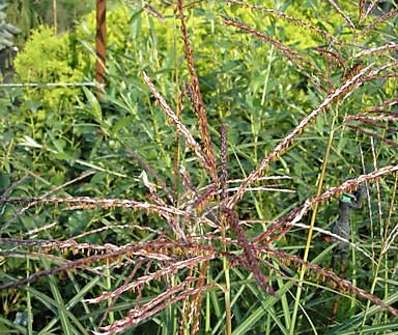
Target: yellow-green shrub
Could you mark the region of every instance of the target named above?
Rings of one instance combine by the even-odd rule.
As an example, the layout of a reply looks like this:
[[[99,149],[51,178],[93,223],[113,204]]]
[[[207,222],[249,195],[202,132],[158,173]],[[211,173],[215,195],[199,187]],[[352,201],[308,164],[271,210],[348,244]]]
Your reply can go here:
[[[19,78],[23,82],[29,82],[46,84],[49,83],[67,83],[80,82],[84,79],[84,75],[81,69],[72,66],[73,56],[70,50],[70,36],[67,32],[61,35],[55,35],[52,29],[48,27],[42,26],[34,31],[23,49],[17,56],[14,63],[16,72]],[[62,88],[48,88],[28,89],[25,98],[41,102],[43,106],[50,107],[57,107],[62,100],[67,101],[71,103],[75,102],[80,90],[68,87]]]

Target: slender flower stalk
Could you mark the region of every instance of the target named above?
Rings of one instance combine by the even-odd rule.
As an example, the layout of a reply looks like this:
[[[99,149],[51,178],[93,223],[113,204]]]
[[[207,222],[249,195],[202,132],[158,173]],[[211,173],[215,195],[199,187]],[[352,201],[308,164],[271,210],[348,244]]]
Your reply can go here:
[[[390,42],[386,44],[381,46],[376,47],[363,50],[354,55],[354,58],[359,58],[364,56],[368,56],[377,53],[389,52],[393,51],[398,50],[398,43]]]
[[[227,3],[232,4],[239,5],[243,7],[251,9],[253,11],[261,12],[261,13],[274,16],[301,28],[304,28],[322,37],[326,42],[334,44],[342,44],[343,42],[338,40],[337,38],[325,30],[320,28],[308,21],[300,19],[296,17],[291,16],[282,11],[271,8],[267,8],[263,6],[259,5],[253,5],[243,1],[239,0],[223,0]]]
[[[207,116],[200,88],[199,79],[195,68],[193,56],[193,51],[188,34],[184,12],[184,0],[177,0],[177,10],[180,17],[182,38],[183,38],[185,56],[187,61],[188,69],[190,75],[191,83],[190,87],[191,89],[193,106],[197,115],[198,119],[202,142],[203,142],[203,150],[205,154],[207,164],[209,168],[209,172],[214,182],[217,182],[217,178],[216,161],[212,142],[209,133]]]
[[[323,203],[335,197],[339,196],[344,192],[351,192],[356,190],[362,182],[372,182],[378,179],[392,174],[398,172],[398,165],[390,165],[372,172],[368,174],[362,175],[356,178],[348,180],[338,186],[330,188],[318,196],[315,196],[306,200],[303,205],[295,208],[288,214],[272,223],[268,229],[263,233],[257,236],[254,240],[256,243],[269,242],[275,239],[274,233],[278,232],[279,237],[284,235],[290,228],[301,221],[302,219],[315,204]]]
[[[338,99],[350,93],[354,88],[354,86],[357,87],[363,77],[372,69],[373,65],[371,64],[365,68],[356,75],[349,79],[340,87],[327,96],[320,105],[307,116],[283,139],[279,142],[277,146],[262,160],[257,168],[249,174],[249,175],[241,185],[240,188],[235,195],[230,198],[227,204],[227,208],[232,208],[242,198],[246,188],[248,187],[259,178],[268,167],[271,162],[279,158],[280,155],[290,148],[295,138],[313,121],[317,118],[320,113],[324,112],[329,105]]]
[[[144,80],[147,85],[159,103],[159,104],[163,110],[176,126],[180,132],[184,137],[186,141],[187,145],[191,147],[198,158],[201,164],[207,169],[209,173],[213,173],[213,167],[209,163],[200,146],[196,141],[189,130],[186,127],[179,119],[176,114],[172,111],[171,107],[168,105],[166,101],[157,90],[151,80],[145,72],[143,73]]]
[[[327,0],[336,10],[344,19],[349,26],[354,29],[355,29],[355,26],[351,19],[338,5],[334,0]]]

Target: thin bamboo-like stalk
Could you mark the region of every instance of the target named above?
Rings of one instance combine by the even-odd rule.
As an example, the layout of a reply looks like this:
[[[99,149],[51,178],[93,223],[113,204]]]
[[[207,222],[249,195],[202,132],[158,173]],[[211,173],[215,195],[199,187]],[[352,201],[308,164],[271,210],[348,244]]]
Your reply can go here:
[[[54,33],[56,34],[58,33],[58,29],[57,8],[57,0],[53,0],[52,3],[53,20]]]
[[[121,320],[119,320],[108,326],[102,327],[100,332],[94,332],[94,334],[101,335],[117,334],[130,328],[158,313],[172,304],[196,295],[201,294],[211,288],[211,286],[205,286],[198,288],[190,288],[186,285],[191,281],[187,280],[182,283],[169,289],[142,306],[133,309],[129,311],[127,317]]]
[[[96,53],[97,57],[96,62],[96,75],[97,93],[97,97],[100,98],[103,92],[105,85],[106,59],[106,22],[106,0],[96,0]]]
[[[365,36],[367,32],[368,33],[373,30],[379,25],[386,22],[390,19],[393,18],[398,15],[398,10],[396,9],[388,12],[379,17],[376,18],[363,28],[362,29],[357,31],[355,35],[356,37]]]

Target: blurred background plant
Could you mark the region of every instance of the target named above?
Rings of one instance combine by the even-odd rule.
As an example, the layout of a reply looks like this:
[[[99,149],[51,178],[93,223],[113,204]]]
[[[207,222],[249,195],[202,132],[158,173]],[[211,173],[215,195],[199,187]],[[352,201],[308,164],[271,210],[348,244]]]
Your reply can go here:
[[[64,32],[70,30],[74,25],[76,21],[86,14],[95,9],[95,1],[61,0],[16,0],[10,1],[4,0],[8,3],[7,14],[9,21],[19,28],[22,31],[21,40],[26,40],[30,35],[32,30],[37,29],[40,25],[57,26],[58,32]],[[56,15],[54,15],[54,11],[56,11]],[[53,22],[55,18],[57,22]]]
[[[199,332],[203,334],[233,333],[300,334],[349,334],[360,328],[366,333],[379,334],[397,329],[396,319],[385,312],[378,303],[372,306],[355,299],[352,292],[337,293],[329,288],[319,269],[304,277],[301,265],[284,264],[284,257],[298,256],[326,268],[330,266],[333,246],[322,238],[338,215],[337,202],[322,205],[288,232],[273,238],[272,247],[289,255],[269,254],[258,263],[270,279],[276,295],[267,295],[256,280],[253,270],[220,257],[178,272],[172,272],[114,300],[108,299],[94,308],[82,298],[95,297],[132,281],[134,277],[145,276],[191,256],[208,256],[203,250],[192,252],[183,248],[165,219],[145,212],[111,205],[102,210],[91,205],[49,206],[44,203],[50,196],[120,198],[160,204],[159,199],[182,211],[203,201],[204,207],[194,213],[200,218],[215,206],[221,206],[219,198],[208,199],[202,192],[211,182],[205,169],[201,169],[198,160],[164,114],[143,80],[142,71],[146,72],[195,139],[203,138],[192,104],[192,88],[175,4],[167,1],[117,1],[108,15],[107,91],[100,103],[89,88],[17,89],[4,91],[0,100],[0,187],[3,191],[1,225],[1,281],[5,283],[97,253],[108,243],[117,246],[148,242],[159,254],[150,261],[140,254],[136,259],[129,255],[57,276],[48,276],[23,288],[2,290],[2,313],[0,331],[29,334],[50,332],[82,334],[125,317],[128,310],[141,306],[188,279],[205,275],[208,288],[201,304],[187,296],[184,303],[169,305],[149,320],[125,332],[139,334],[196,332],[195,318],[201,316]],[[249,242],[309,198],[347,180],[397,162],[396,100],[397,88],[395,56],[397,9],[394,2],[369,10],[373,3],[346,1],[335,7],[332,1],[275,1],[260,1],[261,6],[254,7],[255,1],[186,2],[187,27],[217,158],[221,159],[220,125],[226,124],[228,129],[228,173],[231,180],[244,179],[278,143],[331,93],[370,64],[375,68],[393,64],[375,78],[368,78],[361,87],[349,87],[350,95],[328,106],[279,159],[269,165],[266,176],[274,178],[255,182],[237,206],[241,226]],[[57,30],[55,34],[51,1],[23,1],[14,1],[7,9],[7,18],[22,30],[23,47],[15,59],[15,81],[42,83],[92,81],[95,61],[94,42],[95,26],[94,2],[58,1]],[[396,251],[393,247],[397,174],[368,186],[369,203],[352,215],[352,245],[347,276],[353,287],[362,287],[393,305],[397,300]],[[67,242],[62,252],[60,245],[48,252],[37,244],[12,244],[7,238]],[[184,233],[202,237],[202,248],[215,228],[186,222]],[[43,197],[34,205],[3,204],[9,195],[16,197]],[[171,239],[177,246],[160,251],[151,243],[163,237]],[[241,235],[241,248],[227,246],[225,250],[239,257],[246,243]],[[241,182],[231,183],[229,196],[234,195]],[[223,244],[213,239],[209,246],[221,251]],[[230,239],[240,239],[232,228],[225,233]],[[316,222],[313,239],[307,237],[307,230]],[[338,315],[334,315],[333,305],[340,294]],[[306,284],[303,293],[297,294],[296,283]],[[185,285],[183,292],[201,286]],[[377,52],[372,47],[391,46]],[[177,214],[176,222],[184,222]]]
[[[5,0],[0,2],[0,73],[3,81],[7,81],[10,70],[12,67],[12,60],[18,50],[15,44],[15,38],[21,31],[15,26],[9,23],[6,12],[8,4]]]

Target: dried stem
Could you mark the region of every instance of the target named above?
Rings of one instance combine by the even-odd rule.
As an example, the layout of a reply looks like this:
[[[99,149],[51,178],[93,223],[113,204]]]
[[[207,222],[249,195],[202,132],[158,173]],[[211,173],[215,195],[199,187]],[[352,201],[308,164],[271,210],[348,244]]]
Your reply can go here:
[[[344,12],[338,5],[334,0],[327,0],[336,10],[344,19],[346,22],[351,28],[355,29],[355,26],[350,17],[346,14]]]
[[[384,111],[388,108],[398,104],[398,98],[392,98],[394,99],[385,100],[381,105],[372,107],[366,109],[366,112],[380,112]]]
[[[239,224],[239,219],[236,213],[230,209],[224,208],[224,214],[228,223],[237,236],[238,244],[242,247],[244,255],[242,259],[244,263],[243,265],[250,270],[253,274],[259,285],[268,293],[273,294],[274,292],[273,288],[268,284],[269,280],[262,272],[256,257],[256,251],[254,247],[254,244],[248,241],[243,230]]]
[[[177,128],[184,137],[186,141],[187,145],[191,147],[201,163],[209,173],[213,174],[213,167],[209,163],[205,155],[204,155],[200,146],[193,137],[189,130],[186,127],[179,119],[176,114],[172,111],[171,107],[168,105],[166,101],[157,90],[154,85],[150,78],[149,78],[145,72],[143,72],[144,80],[147,85],[159,103],[159,104],[162,109],[166,114],[173,122]]]
[[[290,213],[276,221],[263,233],[257,236],[254,241],[258,243],[264,242],[268,243],[282,236],[293,226],[301,220],[316,203],[322,203],[327,201],[334,197],[338,197],[344,192],[351,192],[357,189],[361,183],[374,181],[382,177],[395,173],[398,169],[398,165],[390,165],[372,172],[372,173],[361,175],[357,178],[348,180],[336,187],[333,187],[327,190],[319,196],[312,197],[306,200],[303,205],[292,210]],[[273,235],[278,232],[277,236]]]
[[[265,14],[273,15],[295,25],[300,28],[304,28],[317,34],[323,37],[328,43],[340,44],[343,42],[338,41],[335,36],[320,28],[308,21],[303,20],[292,16],[290,16],[283,12],[272,8],[267,8],[263,6],[259,5],[254,5],[238,0],[223,0],[228,3],[239,5],[243,7],[248,8],[254,11],[259,11]]]
[[[221,191],[220,198],[221,202],[225,201],[227,197],[227,192],[228,170],[228,146],[227,133],[227,129],[225,125],[222,125],[220,130],[221,140],[221,151],[220,149],[221,168],[219,180],[220,180],[220,187]]]
[[[312,68],[314,66],[310,63],[301,55],[295,50],[285,45],[278,40],[264,33],[258,31],[252,28],[245,24],[227,17],[223,17],[223,23],[229,26],[231,26],[250,34],[260,39],[265,42],[269,43],[284,54],[291,62],[299,67],[306,65]]]
[[[381,24],[398,15],[398,10],[394,9],[396,10],[392,10],[375,19],[370,23],[366,26],[357,32],[357,36],[363,36],[370,31],[375,29],[376,27],[377,26]]]
[[[127,317],[121,320],[117,321],[111,325],[101,328],[101,332],[96,332],[97,335],[104,335],[117,334],[130,328],[158,313],[169,306],[179,301],[181,301],[195,295],[200,294],[211,288],[211,286],[205,286],[198,288],[190,288],[186,286],[193,280],[185,280],[183,283],[173,287],[162,293],[141,307],[135,308],[129,311]],[[180,295],[174,296],[181,292],[183,292]]]
[[[326,283],[330,283],[332,288],[338,289],[343,292],[352,294],[357,296],[367,301],[370,301],[376,305],[386,310],[394,316],[398,316],[398,310],[387,304],[382,300],[376,296],[362,289],[355,286],[349,281],[337,276],[334,272],[327,270],[316,264],[306,262],[299,257],[291,255],[282,251],[277,250],[273,250],[269,248],[265,247],[260,247],[259,251],[275,257],[280,261],[287,266],[292,264],[296,266],[304,266],[309,269],[313,271],[318,275],[318,279]]]
[[[193,106],[198,118],[201,137],[203,143],[206,160],[209,169],[209,173],[215,183],[217,180],[216,161],[212,142],[209,134],[207,117],[202,95],[200,90],[199,79],[194,64],[192,47],[189,38],[184,15],[184,4],[183,0],[177,0],[177,8],[181,23],[181,29],[184,46],[184,50],[191,81],[191,89],[193,104]]]
[[[387,121],[391,121],[395,122],[398,121],[398,115],[392,114],[380,114],[376,116],[371,116],[364,114],[357,114],[355,115],[349,115],[344,118],[344,122],[351,121],[360,121],[364,122],[368,121],[379,122]]]
[[[161,269],[151,274],[143,276],[132,282],[122,286],[115,290],[111,292],[106,292],[95,298],[86,300],[89,303],[98,303],[102,301],[110,298],[114,298],[118,296],[127,291],[132,290],[143,285],[148,283],[153,280],[159,279],[166,275],[175,274],[179,270],[193,267],[205,261],[208,261],[215,258],[215,254],[204,256],[199,256],[178,262],[176,262],[167,267]]]
[[[5,200],[6,203],[23,204],[28,204],[29,208],[34,206],[45,205],[52,205],[56,206],[61,205],[68,205],[67,209],[95,209],[99,208],[103,209],[116,208],[125,208],[140,209],[161,214],[171,214],[184,216],[189,214],[172,206],[162,206],[145,202],[139,202],[134,200],[113,198],[76,197],[46,197],[48,198],[38,197],[29,198],[21,197],[12,197]]]
[[[386,44],[381,46],[367,49],[361,51],[354,55],[354,58],[359,58],[365,56],[372,55],[376,53],[390,52],[396,50],[398,50],[398,43],[390,42]]]
[[[353,125],[348,125],[348,127],[364,134],[367,136],[372,137],[374,137],[378,139],[382,142],[386,144],[394,147],[398,147],[398,143],[397,142],[392,140],[386,139],[382,136],[376,133],[360,127]]]
[[[327,106],[342,96],[345,96],[351,92],[354,88],[359,86],[361,80],[369,71],[373,67],[370,65],[348,80],[340,87],[327,96],[322,103],[299,123],[261,162],[257,169],[251,172],[250,174],[241,185],[239,189],[233,197],[231,197],[227,204],[227,208],[232,208],[242,197],[245,192],[245,189],[258,179],[271,162],[275,160],[291,146],[295,137],[302,133],[302,132],[321,112],[325,111]]]

